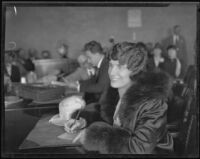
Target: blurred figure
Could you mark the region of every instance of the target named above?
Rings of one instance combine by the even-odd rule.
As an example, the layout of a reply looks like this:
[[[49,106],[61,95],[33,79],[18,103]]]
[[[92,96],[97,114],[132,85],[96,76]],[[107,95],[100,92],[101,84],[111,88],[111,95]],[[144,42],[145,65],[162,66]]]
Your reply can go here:
[[[170,45],[167,49],[168,54],[168,58],[165,61],[163,65],[163,70],[164,70],[168,73],[175,79],[179,78],[179,77],[181,73],[181,63],[177,56],[177,50],[175,46],[174,45]]]
[[[28,48],[28,53],[31,60],[33,61],[38,59],[38,53],[36,49],[32,48],[30,48],[29,50]]]
[[[108,48],[106,48],[105,52],[104,50],[106,58],[109,59],[110,54],[113,48],[113,47],[115,44],[116,43],[114,38],[112,35],[109,39],[109,42],[110,44]]]
[[[19,51],[20,61],[23,66],[24,67],[26,71],[26,75],[25,75],[27,82],[28,83],[32,83],[36,82],[37,78],[37,76],[35,72],[35,66],[28,53],[26,53],[24,49],[20,49]]]
[[[164,58],[162,56],[162,50],[160,46],[159,45],[155,45],[155,46],[152,52],[153,54],[153,56],[148,59],[147,64],[147,70],[148,70],[150,71],[163,69]]]
[[[68,58],[68,45],[64,43],[60,43],[59,45],[58,43],[57,51],[61,58]]]
[[[50,51],[46,50],[43,50],[41,53],[42,60],[43,59],[51,59],[51,55]]]
[[[148,42],[147,44],[146,42],[146,46],[148,53],[148,58],[152,57],[153,55],[152,56],[153,47],[153,43],[152,42]]]
[[[36,70],[35,69],[35,66],[30,57],[28,53],[26,53],[24,49],[20,48],[19,51],[19,56],[20,60],[19,58],[21,64],[23,65],[27,72],[32,71]]]
[[[64,79],[70,82],[86,80],[90,79],[94,74],[95,76],[95,69],[89,62],[88,64],[88,60],[86,56],[82,54],[82,55],[79,56],[78,59],[77,59],[80,66],[81,67],[79,67],[75,70],[76,71],[72,73],[66,77]]]
[[[5,76],[9,77],[12,83],[13,82],[20,82],[21,77],[19,69],[20,68],[16,65],[14,63],[15,54],[12,52],[9,51],[5,53],[5,68],[4,72]]]
[[[185,72],[187,67],[187,51],[185,39],[181,34],[181,27],[180,25],[176,25],[173,27],[172,34],[167,37],[167,38],[163,40],[163,43],[162,41],[165,50],[167,53],[167,47],[170,45],[174,45],[177,49],[177,56],[181,62],[182,64],[182,77]]]

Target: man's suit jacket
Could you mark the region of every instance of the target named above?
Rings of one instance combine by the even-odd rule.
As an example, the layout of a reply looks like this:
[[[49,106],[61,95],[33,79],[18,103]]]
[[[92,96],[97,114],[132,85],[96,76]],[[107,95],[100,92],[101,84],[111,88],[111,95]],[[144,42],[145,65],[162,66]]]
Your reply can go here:
[[[84,81],[80,81],[80,92],[85,92],[86,94],[89,93],[87,94],[92,94],[96,96],[96,100],[98,101],[102,94],[110,85],[110,81],[108,73],[109,63],[108,59],[104,57],[104,58],[99,69],[98,74],[99,75],[95,76],[92,78],[88,80]]]
[[[14,65],[11,65],[11,75],[9,75],[10,78],[12,82],[20,82],[21,78],[20,71],[18,67]],[[7,73],[6,67],[5,70]]]
[[[153,57],[149,58],[147,61],[147,66],[146,64],[147,70],[152,71],[158,69],[163,69],[163,63],[165,62],[160,62],[156,68],[156,65]]]
[[[178,50],[177,53],[177,55],[180,60],[185,62],[186,64],[187,62],[187,56],[186,43],[184,37],[180,35],[179,38],[178,42],[177,40],[175,47],[176,46]],[[170,36],[163,40],[163,43],[162,41],[166,54],[167,52],[167,47],[170,45],[174,45],[173,40],[173,35]]]
[[[181,77],[183,77],[186,71],[187,65],[187,52],[186,43],[184,37],[180,35],[179,38],[178,42],[177,40],[175,47],[176,46],[178,51],[177,52],[177,56],[179,59],[182,65],[182,72],[180,76]],[[164,56],[167,57],[167,47],[170,45],[174,45],[173,42],[173,35],[172,35],[168,37],[162,41],[162,44],[165,50]]]

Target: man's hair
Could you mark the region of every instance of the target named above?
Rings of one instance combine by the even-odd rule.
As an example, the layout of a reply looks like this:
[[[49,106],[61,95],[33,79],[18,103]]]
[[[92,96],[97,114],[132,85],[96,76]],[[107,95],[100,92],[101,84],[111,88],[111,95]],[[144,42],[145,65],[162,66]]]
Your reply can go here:
[[[177,47],[174,45],[170,45],[167,47],[167,51],[172,49],[176,51],[177,51]]]
[[[175,29],[180,27],[180,25],[174,25],[173,29],[174,28]]]
[[[94,54],[97,53],[103,54],[103,50],[101,44],[99,42],[95,41],[91,41],[87,43],[86,43],[84,47],[84,51],[89,51]]]
[[[147,57],[147,50],[145,44],[141,42],[135,43],[127,42],[123,42],[115,45],[114,46],[111,52],[110,56],[110,60],[117,60],[122,65],[127,64],[127,68],[131,71],[132,71],[132,75],[135,75],[144,70],[146,65]]]

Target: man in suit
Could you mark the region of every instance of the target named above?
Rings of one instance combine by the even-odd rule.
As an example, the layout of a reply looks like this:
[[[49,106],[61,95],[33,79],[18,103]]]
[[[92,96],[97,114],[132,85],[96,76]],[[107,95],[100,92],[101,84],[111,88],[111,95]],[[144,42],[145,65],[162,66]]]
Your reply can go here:
[[[17,65],[14,64],[14,55],[15,57],[14,53],[10,52],[6,52],[5,55],[5,71],[4,69],[5,73],[4,71],[5,76],[6,76],[10,78],[11,82],[20,82],[21,77],[20,75],[20,71]]]
[[[98,102],[100,99],[102,94],[107,90],[110,85],[110,80],[108,74],[109,61],[108,60],[103,53],[103,50],[101,44],[95,41],[91,41],[87,43],[86,43],[84,47],[84,52],[88,59],[88,62],[92,64],[96,69],[96,72],[94,76],[88,80],[77,81],[73,83],[65,81],[69,87],[73,88],[77,88],[78,91],[86,93],[85,94],[85,99],[87,104],[94,102]]]
[[[182,73],[181,77],[183,76],[187,67],[187,51],[185,39],[181,34],[181,27],[179,25],[175,25],[173,28],[172,36],[171,34],[170,36],[163,40],[163,45],[165,49],[165,53],[167,54],[167,47],[171,45],[174,45],[177,49],[177,56],[180,60],[182,64]]]

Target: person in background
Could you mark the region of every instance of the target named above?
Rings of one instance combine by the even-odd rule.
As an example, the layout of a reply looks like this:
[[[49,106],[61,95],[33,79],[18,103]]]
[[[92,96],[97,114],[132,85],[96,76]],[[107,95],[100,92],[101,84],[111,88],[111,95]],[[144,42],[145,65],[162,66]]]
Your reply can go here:
[[[153,55],[152,56],[153,47],[153,43],[152,42],[148,42],[147,44],[146,42],[146,46],[148,51],[148,58],[152,57]]]
[[[156,45],[153,50],[152,52],[153,56],[148,59],[147,64],[147,70],[151,71],[159,69],[163,69],[164,58],[162,56],[162,50],[160,46],[158,45]]]
[[[112,35],[109,39],[109,47],[105,47],[104,50],[105,55],[107,59],[109,58],[110,54],[111,51],[116,42],[115,41],[114,37]]]
[[[42,60],[43,59],[51,59],[51,55],[50,51],[46,50],[43,50],[41,53]]]
[[[38,58],[38,53],[36,49],[34,48],[29,48],[28,51],[29,56],[32,61],[39,59]]]
[[[183,77],[185,73],[187,66],[187,50],[185,38],[181,35],[181,27],[180,25],[176,25],[173,27],[172,34],[167,37],[167,38],[163,40],[162,45],[163,45],[166,52],[168,52],[167,49],[168,46],[170,45],[174,45],[177,49],[177,56],[179,59],[182,65],[182,71],[181,76]]]
[[[14,64],[15,55],[12,51],[9,51],[5,52],[5,63],[4,76],[7,76],[8,79],[8,77],[10,78],[11,82],[20,82],[21,76],[19,68],[16,64]]]
[[[37,81],[37,76],[35,72],[35,66],[28,53],[26,53],[24,49],[20,49],[19,52],[20,60],[21,58],[20,63],[22,64],[26,71],[25,78],[26,76],[27,83],[33,83]]]
[[[64,43],[60,43],[62,44],[58,44],[57,51],[57,52],[60,56],[62,58],[68,58],[68,45]]]
[[[179,79],[179,77],[181,73],[181,63],[178,57],[177,56],[177,48],[173,45],[169,45],[171,46],[168,46],[167,50],[168,54],[168,58],[166,58],[165,62],[163,64],[163,70],[170,74],[174,79],[175,81],[178,77]]]
[[[29,56],[30,55],[26,52],[25,51],[24,49],[20,48],[19,50],[19,54],[20,62],[26,70],[27,72],[32,71],[36,70],[35,69],[35,66],[33,62]]]
[[[107,102],[107,105],[101,105],[100,110],[93,111],[87,111],[87,106],[80,112],[80,119],[75,122],[73,118],[67,121],[65,125],[65,131],[72,133],[80,130],[80,132],[74,140],[73,142],[80,142],[86,150],[93,151],[97,151],[101,154],[169,154],[173,152],[173,137],[168,133],[166,125],[167,123],[167,118],[166,114],[167,110],[167,104],[166,104],[168,92],[171,88],[171,82],[170,77],[164,71],[156,72],[146,72],[145,68],[147,57],[147,50],[140,44],[126,42],[122,42],[115,45],[111,54],[110,59],[108,72],[110,80],[110,84],[113,88],[117,88],[119,95],[118,102],[115,106]],[[92,118],[98,116],[100,117],[96,121],[91,119]],[[84,118],[81,114],[85,114]]]
[[[108,59],[106,59],[104,54],[103,53],[102,47],[100,43],[96,41],[91,41],[87,43],[86,43],[84,47],[84,51],[89,63],[96,69],[95,76],[94,76],[88,80],[77,81],[73,82],[65,81],[65,84],[69,87],[76,89],[77,89],[78,92],[84,92],[85,96],[86,103],[89,103],[96,102],[100,99],[102,94],[107,87],[109,87],[110,79],[109,81],[108,72],[108,65],[109,67]]]
[[[91,64],[90,62],[89,64],[87,57],[83,54],[82,54],[77,58],[79,59],[77,59],[80,66],[81,67],[79,67],[74,71],[76,72],[74,72],[69,75],[65,77],[64,76],[64,81],[66,81],[66,80],[70,82],[77,81],[81,81],[88,80],[93,76],[95,75],[95,69]]]

